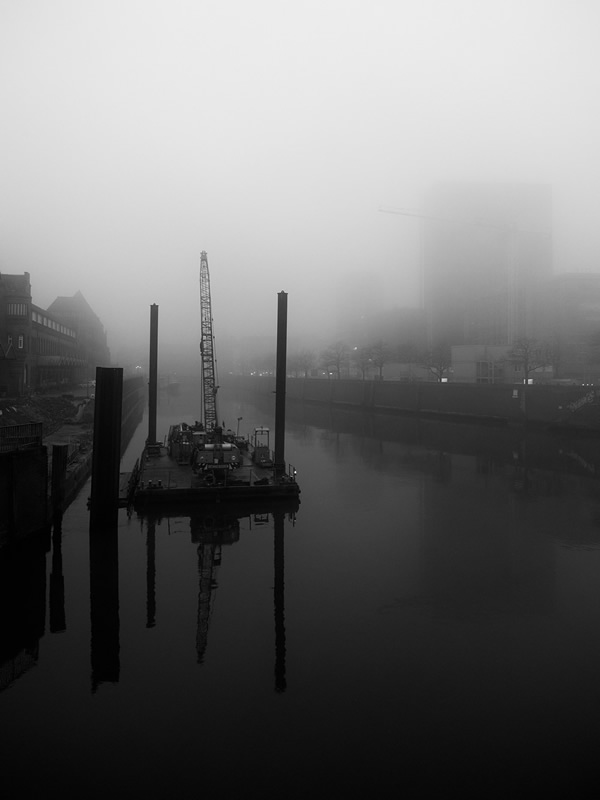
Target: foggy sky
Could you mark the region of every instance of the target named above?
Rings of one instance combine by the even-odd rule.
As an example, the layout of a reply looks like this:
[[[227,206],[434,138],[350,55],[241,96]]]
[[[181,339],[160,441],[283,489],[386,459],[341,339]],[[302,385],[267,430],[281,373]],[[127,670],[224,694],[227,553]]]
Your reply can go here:
[[[45,308],[57,296],[81,291],[107,328],[114,359],[138,341],[145,354],[151,303],[160,305],[160,339],[196,346],[199,335],[199,260],[201,249],[208,252],[216,335],[243,335],[275,333],[276,292],[288,291],[290,341],[317,329],[327,338],[340,296],[363,285],[383,307],[416,305],[418,289],[418,227],[413,219],[379,213],[380,205],[417,208],[430,184],[440,180],[540,182],[553,185],[555,271],[600,271],[600,49],[597,45],[600,5],[596,0],[311,0],[293,3],[283,0],[0,0],[0,271],[11,273],[31,272],[33,302]]]

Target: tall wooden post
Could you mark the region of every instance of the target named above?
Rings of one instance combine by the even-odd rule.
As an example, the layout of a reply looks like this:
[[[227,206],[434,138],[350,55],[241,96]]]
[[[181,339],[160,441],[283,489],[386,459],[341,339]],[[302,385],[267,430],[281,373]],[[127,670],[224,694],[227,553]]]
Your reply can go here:
[[[114,520],[118,514],[119,492],[119,477],[120,461],[123,372],[122,368],[107,368],[97,367],[96,374],[93,450],[92,461],[91,505],[91,522]]]
[[[276,372],[276,397],[275,420],[275,438],[274,463],[275,478],[279,480],[285,473],[286,468],[284,451],[285,441],[285,416],[286,394],[286,359],[287,337],[287,292],[279,292],[278,298],[277,339]]]
[[[158,370],[158,305],[154,304],[150,308],[150,342],[149,365],[149,416],[147,444],[156,444],[157,410]]]

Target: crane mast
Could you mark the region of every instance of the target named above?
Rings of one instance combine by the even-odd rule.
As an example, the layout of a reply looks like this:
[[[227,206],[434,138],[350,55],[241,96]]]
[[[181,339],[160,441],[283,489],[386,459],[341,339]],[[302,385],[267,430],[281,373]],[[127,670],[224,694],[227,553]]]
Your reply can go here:
[[[217,391],[214,349],[214,343],[210,288],[210,282],[207,253],[202,250],[200,266],[200,297],[201,319],[201,334],[200,349],[201,355],[202,377],[203,418],[205,430],[209,432],[213,431],[217,425],[217,418],[216,397]]]

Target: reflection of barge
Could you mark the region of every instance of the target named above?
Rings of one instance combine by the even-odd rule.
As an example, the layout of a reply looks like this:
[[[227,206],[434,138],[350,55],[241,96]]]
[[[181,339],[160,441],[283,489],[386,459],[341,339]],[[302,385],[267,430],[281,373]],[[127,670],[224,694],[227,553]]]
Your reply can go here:
[[[240,538],[240,522],[244,519],[244,528],[248,530],[264,526],[272,526],[274,537],[273,548],[274,562],[273,590],[275,629],[275,691],[281,692],[286,690],[284,595],[284,528],[286,520],[293,525],[299,502],[297,496],[277,501],[270,500],[265,502],[255,497],[248,501],[188,506],[180,503],[172,510],[151,506],[138,512],[138,517],[145,521],[148,535],[147,544],[147,627],[154,627],[156,623],[157,594],[155,581],[156,571],[155,561],[157,525],[164,519],[189,517],[191,540],[197,547],[198,599],[196,641],[197,663],[205,663],[215,592],[218,588],[218,574],[223,558],[223,549],[236,544]]]

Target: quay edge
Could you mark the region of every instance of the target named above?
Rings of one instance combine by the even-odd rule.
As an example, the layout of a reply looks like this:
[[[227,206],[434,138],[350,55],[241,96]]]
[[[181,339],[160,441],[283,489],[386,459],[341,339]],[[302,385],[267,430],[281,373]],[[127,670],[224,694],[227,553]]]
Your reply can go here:
[[[10,400],[11,408],[15,409],[15,430],[35,428],[36,434],[35,441],[6,446],[1,454],[3,479],[0,483],[0,550],[24,544],[30,539],[46,533],[56,514],[62,514],[75,498],[90,476],[92,465],[92,446],[93,398],[87,403],[86,414],[77,419],[78,401],[83,399],[69,393],[70,403],[63,403],[67,409],[72,404],[73,415],[61,424],[58,418],[55,423],[26,423],[30,401]],[[124,380],[121,440],[121,453],[125,450],[142,418],[146,400],[145,379],[139,375]],[[52,484],[52,468],[55,449],[68,448],[68,457],[61,480]],[[52,494],[59,486],[60,498]],[[7,433],[11,426],[5,426],[1,430]],[[45,433],[46,425],[51,425],[51,430]]]
[[[324,405],[362,412],[411,416],[459,422],[469,422],[495,425],[522,424],[544,427],[550,431],[586,432],[590,434],[600,434],[600,386],[569,386],[501,384],[487,385],[459,383],[410,382],[339,379],[297,378],[287,377],[286,398],[288,402]],[[235,391],[249,397],[263,397],[273,394],[276,379],[270,376],[229,376],[227,380],[235,382]]]

